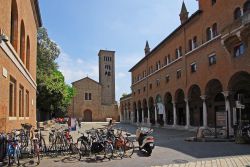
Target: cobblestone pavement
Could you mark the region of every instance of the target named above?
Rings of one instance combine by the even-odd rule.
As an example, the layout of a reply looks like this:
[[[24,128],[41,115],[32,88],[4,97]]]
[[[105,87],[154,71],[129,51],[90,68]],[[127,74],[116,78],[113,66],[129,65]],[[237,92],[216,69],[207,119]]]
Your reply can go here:
[[[165,129],[159,128],[155,128],[153,134],[156,140],[156,146],[150,158],[142,153],[136,148],[135,152],[131,158],[127,158],[121,159],[116,158],[111,160],[96,161],[92,159],[84,158],[80,161],[74,156],[67,155],[54,158],[47,156],[43,158],[39,166],[44,167],[78,167],[82,166],[93,167],[139,167],[162,166],[166,165],[169,167],[191,167],[195,165],[197,167],[201,166],[206,167],[218,167],[228,166],[235,167],[239,167],[245,164],[249,163],[250,155],[250,145],[240,145],[233,142],[190,142],[184,141],[185,138],[190,137],[195,135],[194,133],[182,130]],[[74,132],[71,132],[75,142],[78,135],[79,137],[78,131],[82,131],[93,128],[97,128],[102,127],[108,123],[84,123],[81,129]],[[124,124],[117,124],[116,127],[121,127],[134,135],[137,127],[132,125]],[[32,161],[32,159],[24,159],[20,162],[23,167],[36,166]],[[43,132],[46,140],[49,140],[47,136],[49,129]],[[215,162],[217,163],[215,166]]]
[[[223,158],[210,160],[199,161],[186,163],[180,164],[174,164],[159,166],[151,166],[154,167],[250,167],[250,155],[243,155],[241,156],[236,156]]]

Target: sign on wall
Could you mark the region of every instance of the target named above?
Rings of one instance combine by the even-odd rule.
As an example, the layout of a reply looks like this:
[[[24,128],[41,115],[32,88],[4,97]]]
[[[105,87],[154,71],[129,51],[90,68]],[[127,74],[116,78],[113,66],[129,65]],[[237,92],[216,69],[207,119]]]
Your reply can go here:
[[[8,75],[7,69],[3,67],[3,75],[6,79]]]
[[[224,111],[222,112],[216,112],[216,125],[220,127],[226,127],[226,112]]]

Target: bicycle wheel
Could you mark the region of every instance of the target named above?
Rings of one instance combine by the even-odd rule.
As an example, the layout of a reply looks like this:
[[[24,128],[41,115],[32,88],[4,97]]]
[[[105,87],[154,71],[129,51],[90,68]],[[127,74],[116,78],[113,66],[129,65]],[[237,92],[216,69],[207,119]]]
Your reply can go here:
[[[125,145],[124,145],[122,140],[121,139],[117,139],[114,145],[113,146],[114,150],[113,151],[114,157],[120,157],[122,159],[124,157],[125,153]]]
[[[134,144],[131,140],[127,139],[125,142],[125,156],[127,157],[131,157],[133,155],[134,151]]]
[[[14,160],[17,165],[20,166],[20,151],[19,150],[15,150],[14,156]]]
[[[49,134],[49,146],[53,146],[52,145],[54,142],[54,135],[53,134]]]
[[[62,151],[63,151],[64,146],[64,142],[61,137],[56,137],[55,145],[56,147],[56,152],[58,153]]]
[[[113,156],[113,145],[111,143],[107,142],[105,142],[104,147],[104,157],[108,159],[111,159]]]
[[[71,143],[70,142],[69,150],[71,154],[78,154],[79,152],[78,147],[77,149],[77,144]]]
[[[66,139],[64,136],[63,141],[64,144],[63,144],[63,151],[64,151],[64,153],[68,154],[71,153],[71,150],[70,150],[71,148],[70,148],[71,146],[70,146],[70,143],[71,143],[70,141],[68,141],[68,139]],[[73,142],[72,142],[73,143]]]
[[[8,155],[8,166],[11,166],[11,155]]]
[[[38,152],[37,159],[37,163],[39,166],[40,162],[40,154]]]
[[[36,142],[33,143],[34,147],[34,158],[37,158],[37,164],[40,164],[40,147],[38,143]]]
[[[20,141],[19,139],[20,143],[20,144],[21,146],[19,147],[24,148],[28,146],[28,137],[25,135],[20,135],[19,137]]]
[[[49,151],[48,152],[49,154],[47,155],[50,155],[52,157],[57,157],[57,150],[55,140],[54,141],[52,144],[52,145],[49,146]]]
[[[209,129],[203,129],[202,131],[202,135],[204,138],[213,136],[213,134],[211,130]]]
[[[79,159],[80,161],[81,157],[86,156],[88,151],[87,147],[87,143],[84,141],[78,141],[77,144],[77,146],[79,154]]]

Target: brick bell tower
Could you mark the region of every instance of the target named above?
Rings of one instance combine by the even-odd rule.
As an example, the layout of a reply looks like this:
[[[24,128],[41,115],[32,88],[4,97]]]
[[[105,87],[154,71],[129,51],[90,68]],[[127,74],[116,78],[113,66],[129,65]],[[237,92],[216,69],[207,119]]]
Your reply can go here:
[[[100,50],[98,54],[99,58],[99,82],[102,86],[102,91],[101,98],[102,104],[106,105],[110,105],[115,103],[115,51],[101,50]]]

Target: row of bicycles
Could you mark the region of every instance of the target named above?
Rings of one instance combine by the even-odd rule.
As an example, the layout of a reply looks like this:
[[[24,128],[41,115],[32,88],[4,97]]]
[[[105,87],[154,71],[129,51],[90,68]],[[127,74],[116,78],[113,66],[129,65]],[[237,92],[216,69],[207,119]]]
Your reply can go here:
[[[6,140],[2,140],[5,144],[6,156],[8,160],[8,165],[16,164],[20,166],[20,158],[27,158],[25,157],[33,158],[35,163],[40,164],[40,158],[44,156],[57,157],[57,156],[74,155],[79,161],[84,157],[89,157],[94,158],[97,160],[102,160],[106,158],[110,160],[116,158],[120,158],[131,157],[133,154],[135,149],[133,140],[130,138],[131,134],[125,132],[124,130],[111,127],[92,129],[82,132],[78,130],[78,137],[75,142],[70,134],[70,131],[66,128],[61,127],[59,128],[52,128],[49,132],[47,137],[43,134],[43,129],[33,129],[31,125],[27,124],[22,124],[22,129],[14,130],[9,133],[1,133],[0,137]]]
[[[118,158],[131,157],[134,152],[135,147],[134,146],[133,140],[130,139],[131,134],[127,133],[121,129],[116,129],[112,127],[107,127],[109,128],[105,128],[91,129],[84,132],[77,131],[79,136],[75,143],[72,137],[67,129],[61,130],[63,129],[52,129],[49,135],[49,144],[50,142],[49,152],[51,156],[57,156],[60,154],[72,154],[77,155],[80,161],[83,157],[93,157],[100,160],[107,158],[107,159]]]
[[[40,158],[41,146],[39,139],[41,139],[39,135],[39,130],[34,128],[31,132],[32,126],[33,125],[27,124],[22,124],[22,129],[18,129],[14,130],[8,133],[0,133],[1,143],[1,149],[5,151],[1,151],[1,157],[3,158],[6,156],[8,160],[8,164],[9,166],[15,163],[15,164],[20,165],[20,158],[22,158],[25,154],[33,157],[37,160],[37,164],[41,163],[40,162]]]

